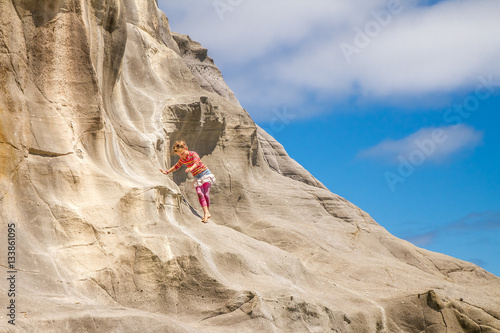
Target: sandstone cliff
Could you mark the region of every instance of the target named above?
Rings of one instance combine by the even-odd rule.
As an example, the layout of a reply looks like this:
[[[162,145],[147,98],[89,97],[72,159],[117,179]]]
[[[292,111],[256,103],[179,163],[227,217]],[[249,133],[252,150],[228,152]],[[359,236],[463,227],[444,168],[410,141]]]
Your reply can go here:
[[[168,20],[152,0],[4,0],[0,1],[0,232],[1,299],[0,332],[463,332],[500,332],[500,279],[473,264],[421,249],[390,235],[364,211],[331,192],[288,156],[282,146],[255,124],[225,84],[220,73],[201,45],[169,30]],[[184,138],[216,175],[219,184],[212,189],[212,220],[204,226],[197,215],[197,199],[184,172],[165,177],[157,171],[170,165],[169,147],[173,141]],[[7,265],[9,225],[15,225],[15,267]],[[6,280],[15,268],[15,297],[9,296]],[[9,300],[15,299],[15,326],[8,324]]]

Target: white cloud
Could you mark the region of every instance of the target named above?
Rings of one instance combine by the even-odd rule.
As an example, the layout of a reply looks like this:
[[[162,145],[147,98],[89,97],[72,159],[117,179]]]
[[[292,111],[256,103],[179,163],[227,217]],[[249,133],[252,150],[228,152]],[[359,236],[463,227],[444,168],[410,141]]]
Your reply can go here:
[[[500,66],[496,65],[494,59],[500,55],[500,22],[498,18],[500,11],[500,1],[449,1],[434,7],[416,10],[408,13],[395,22],[373,42],[359,58],[357,63],[358,75],[364,86],[370,93],[378,95],[388,95],[396,93],[418,94],[438,91],[450,91],[465,86],[476,85],[478,75],[496,74],[500,74]]]
[[[318,31],[332,31],[336,27],[344,24],[345,17],[361,22],[365,12],[385,2],[381,0],[359,0],[356,5],[345,2],[326,0],[318,0],[311,2],[292,0],[276,0],[272,1],[260,0],[188,0],[180,1],[158,0],[159,7],[165,11],[168,17],[170,10],[176,17],[170,21],[172,28],[178,32],[188,34],[193,38],[209,48],[221,61],[239,64],[244,64],[264,56],[268,56],[277,49],[289,46],[299,46],[304,39],[313,38]],[[219,12],[216,8],[218,3],[230,8]]]
[[[383,160],[392,163],[400,163],[402,159],[413,161],[420,164],[428,161],[438,163],[446,161],[461,152],[473,149],[482,144],[483,137],[483,133],[471,127],[464,125],[456,125],[447,127],[435,128],[424,128],[404,138],[397,140],[386,140],[370,148],[359,153],[357,157],[364,158],[370,158]]]
[[[320,97],[319,102],[344,101],[353,95],[366,99],[390,103],[416,97],[429,103],[422,95],[450,93],[474,88],[478,83],[476,77],[492,75],[498,80],[500,76],[500,23],[500,2],[496,0],[447,0],[431,6],[418,6],[416,1],[404,0],[370,0],[348,1],[316,0],[312,2],[293,0],[204,0],[187,0],[181,1],[159,0],[159,5],[169,16],[173,30],[188,34],[207,48],[242,104],[246,109],[266,110],[285,105],[308,112],[305,106],[312,91]],[[348,44],[358,49],[348,57],[340,46]],[[376,19],[374,13],[388,13],[391,8],[397,8],[393,14]],[[370,36],[363,46],[359,31],[368,32]],[[213,6],[218,3],[226,4],[226,11],[218,12]]]

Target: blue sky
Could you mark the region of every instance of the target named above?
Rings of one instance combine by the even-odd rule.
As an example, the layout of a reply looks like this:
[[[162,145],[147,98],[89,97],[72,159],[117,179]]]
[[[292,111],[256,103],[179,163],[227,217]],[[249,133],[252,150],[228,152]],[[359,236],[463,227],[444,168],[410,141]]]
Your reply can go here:
[[[188,35],[206,47],[231,89],[256,122],[282,143],[288,153],[331,190],[359,206],[390,232],[421,247],[473,262],[500,276],[500,47],[500,3],[496,0],[458,0],[436,1],[398,0],[364,0],[350,1],[316,0],[310,2],[293,0],[158,0],[159,7],[167,14],[172,30]],[[323,163],[317,164],[317,154],[322,156]]]

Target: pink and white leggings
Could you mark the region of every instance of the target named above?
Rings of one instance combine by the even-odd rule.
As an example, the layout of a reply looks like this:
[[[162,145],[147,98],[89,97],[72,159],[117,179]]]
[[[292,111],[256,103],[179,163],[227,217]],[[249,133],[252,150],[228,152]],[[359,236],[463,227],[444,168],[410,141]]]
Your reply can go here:
[[[196,191],[198,195],[199,201],[202,207],[209,207],[210,205],[209,192],[210,194],[211,183],[207,182],[206,181],[203,185],[196,187]]]

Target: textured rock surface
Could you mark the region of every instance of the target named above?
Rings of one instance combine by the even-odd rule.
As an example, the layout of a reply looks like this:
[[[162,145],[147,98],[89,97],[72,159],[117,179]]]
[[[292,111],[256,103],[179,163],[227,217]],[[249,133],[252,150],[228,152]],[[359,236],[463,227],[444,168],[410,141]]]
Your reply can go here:
[[[362,210],[331,192],[287,156],[282,146],[257,126],[239,104],[204,49],[186,36],[171,33],[165,16],[151,0],[14,0],[0,2],[0,224],[1,244],[6,244],[8,223],[16,224],[17,314],[15,327],[8,324],[5,309],[0,316],[0,332],[415,332],[500,332],[500,279],[472,264],[418,248],[389,234]],[[168,153],[172,140],[185,139],[217,176],[218,184],[212,191],[212,218],[207,226],[199,223],[196,196],[183,172],[166,177],[157,171],[172,164]],[[1,245],[1,305],[6,308],[7,246]]]

